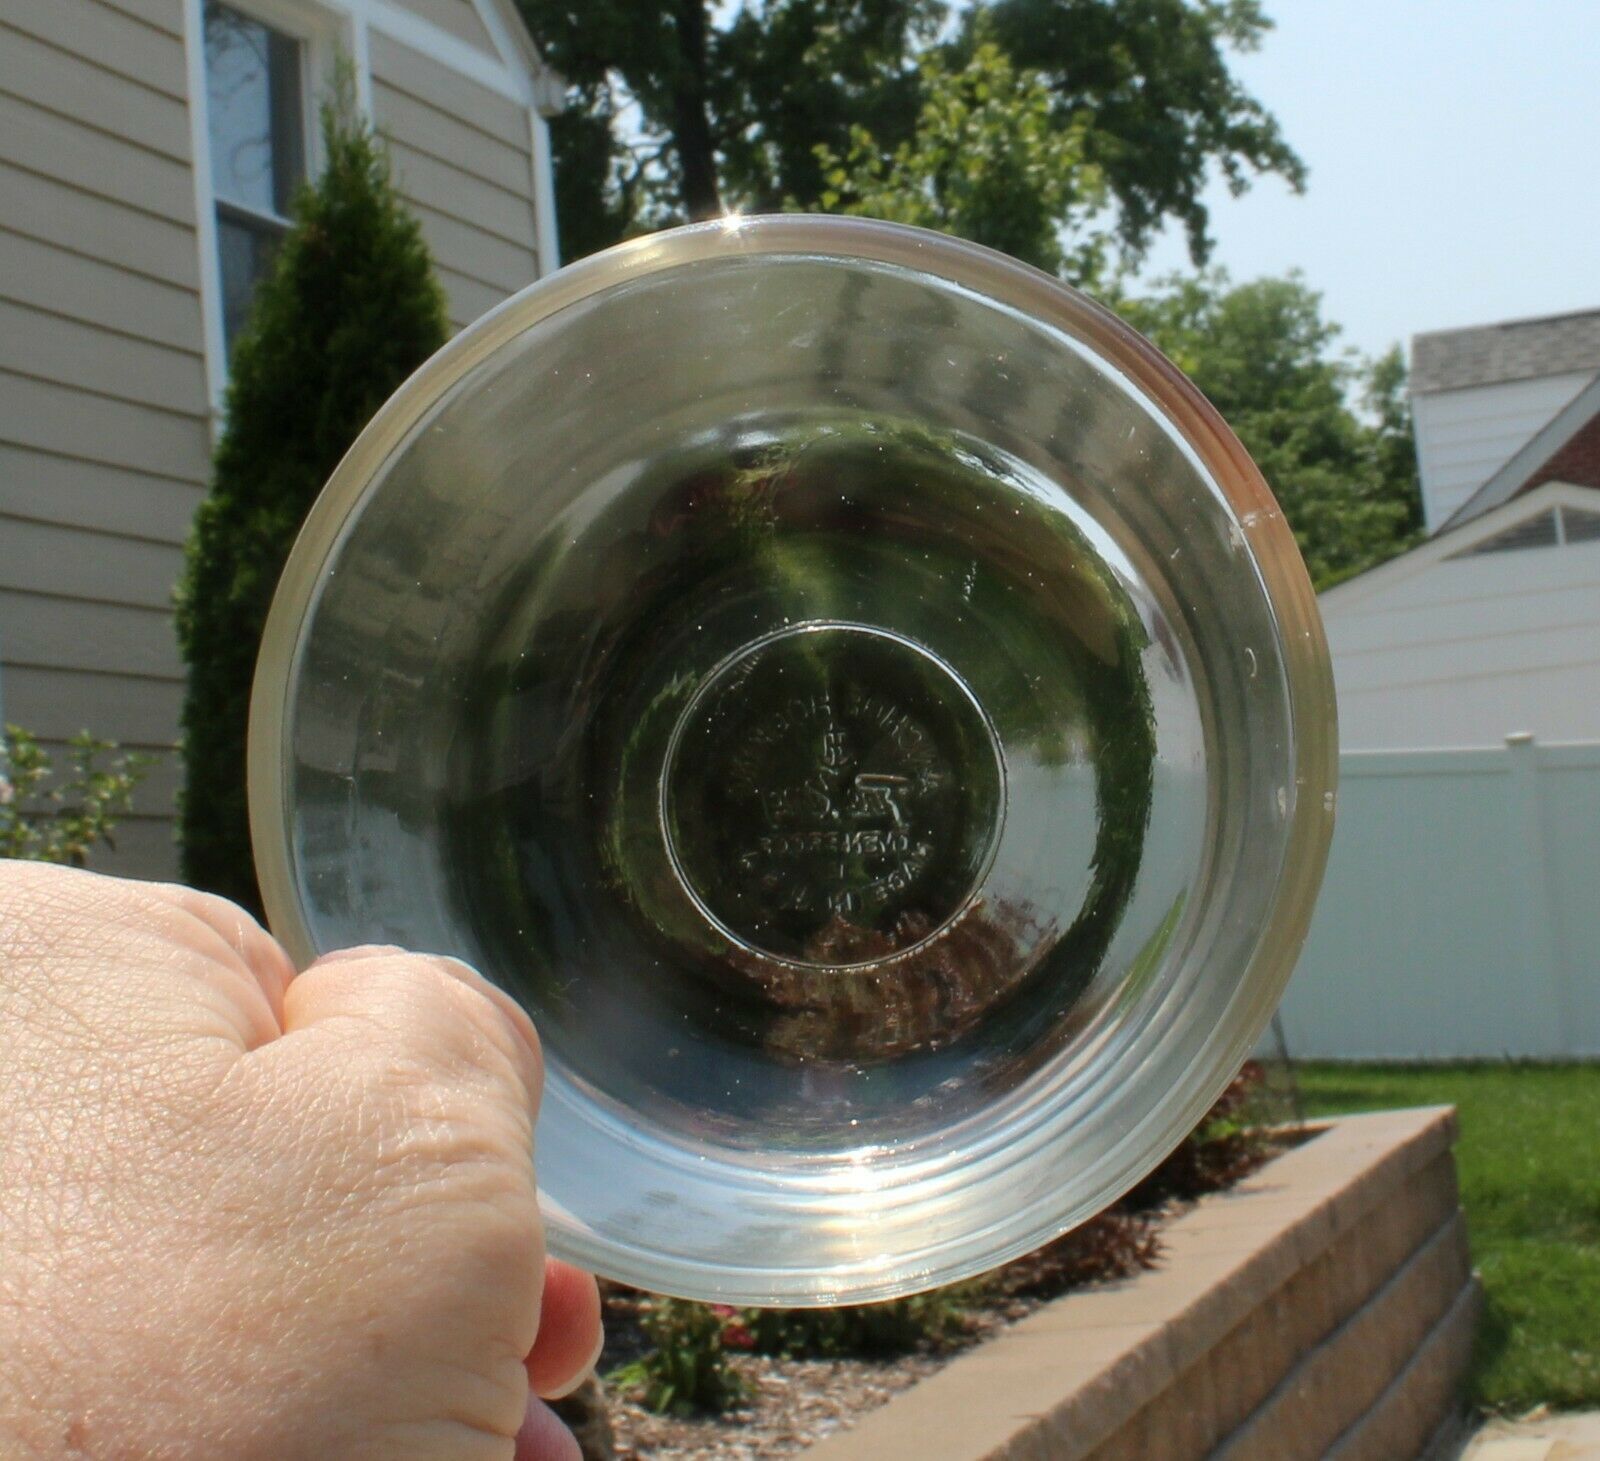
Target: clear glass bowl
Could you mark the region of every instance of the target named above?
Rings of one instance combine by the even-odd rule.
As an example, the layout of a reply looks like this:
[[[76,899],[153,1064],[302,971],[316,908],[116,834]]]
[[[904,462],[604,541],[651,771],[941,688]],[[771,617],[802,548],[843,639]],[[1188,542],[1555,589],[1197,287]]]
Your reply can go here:
[[[269,619],[252,707],[250,789],[257,860],[272,925],[296,955],[381,940],[469,960],[532,1012],[549,1059],[537,1163],[553,1252],[612,1277],[658,1291],[727,1302],[809,1304],[886,1298],[967,1277],[1041,1244],[1112,1202],[1176,1144],[1221,1090],[1271,1015],[1304,935],[1331,832],[1335,771],[1333,691],[1315,602],[1286,524],[1237,440],[1175,368],[1112,316],[1054,279],[979,247],[898,225],[795,216],[728,220],[641,239],[567,269],[508,301],[445,347],[386,404],[334,475],[296,545]]]

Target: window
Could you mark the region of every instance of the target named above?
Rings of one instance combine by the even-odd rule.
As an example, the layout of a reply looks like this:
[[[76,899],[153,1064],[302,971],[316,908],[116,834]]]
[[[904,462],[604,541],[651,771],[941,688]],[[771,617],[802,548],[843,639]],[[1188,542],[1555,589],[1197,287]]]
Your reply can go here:
[[[1448,556],[1447,562],[1480,555],[1533,548],[1553,547],[1600,540],[1600,513],[1561,505],[1515,524],[1473,545]]]
[[[1559,531],[1556,512],[1553,508],[1515,524],[1478,543],[1449,556],[1454,559],[1511,551],[1556,546],[1559,540]]]
[[[204,41],[207,87],[207,112],[225,343],[229,357],[249,313],[254,291],[287,228],[290,202],[305,173],[304,47],[301,41],[220,3],[208,0],[204,7]]]
[[[1563,506],[1562,511],[1562,523],[1565,541],[1569,543],[1600,541],[1600,513]]]

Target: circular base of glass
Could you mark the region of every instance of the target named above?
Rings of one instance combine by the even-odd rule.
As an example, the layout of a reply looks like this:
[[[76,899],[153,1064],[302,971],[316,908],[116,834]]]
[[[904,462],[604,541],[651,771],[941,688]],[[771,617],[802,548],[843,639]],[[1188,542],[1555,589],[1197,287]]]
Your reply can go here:
[[[671,737],[661,784],[661,825],[674,870],[694,904],[726,937],[749,953],[820,969],[879,964],[936,938],[968,906],[992,862],[1005,809],[1005,769],[995,731],[969,688],[946,662],[904,636],[862,625],[820,622],[796,625],[756,641],[721,662],[687,705]]]

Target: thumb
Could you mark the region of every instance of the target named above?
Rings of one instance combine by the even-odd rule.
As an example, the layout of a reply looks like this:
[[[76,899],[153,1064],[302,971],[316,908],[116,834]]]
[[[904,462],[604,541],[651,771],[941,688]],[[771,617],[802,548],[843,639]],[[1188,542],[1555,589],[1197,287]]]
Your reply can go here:
[[[290,983],[283,997],[283,1036],[244,1057],[270,1092],[277,1117],[296,1205],[291,1242],[319,1297],[316,1319],[322,1343],[339,1346],[360,1374],[343,1377],[345,1399],[356,1415],[382,1417],[385,1430],[465,1422],[508,1445],[525,1418],[529,1382],[524,1363],[539,1330],[545,1262],[532,1159],[532,1136],[542,1079],[540,1048],[530,1020],[508,997],[459,960],[367,946],[320,958]]]

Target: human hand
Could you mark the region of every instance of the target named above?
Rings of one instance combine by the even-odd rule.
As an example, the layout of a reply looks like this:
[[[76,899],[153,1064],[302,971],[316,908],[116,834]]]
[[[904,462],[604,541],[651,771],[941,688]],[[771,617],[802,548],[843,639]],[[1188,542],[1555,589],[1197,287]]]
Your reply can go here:
[[[572,1389],[599,1355],[599,1304],[593,1278],[545,1258],[530,1152],[543,1068],[533,1026],[515,1003],[461,963],[377,947],[330,955],[297,976],[283,949],[232,903],[179,887],[130,883],[36,864],[0,861],[0,1453],[9,1458],[383,1458],[387,1461],[577,1461],[577,1444],[539,1399]]]

